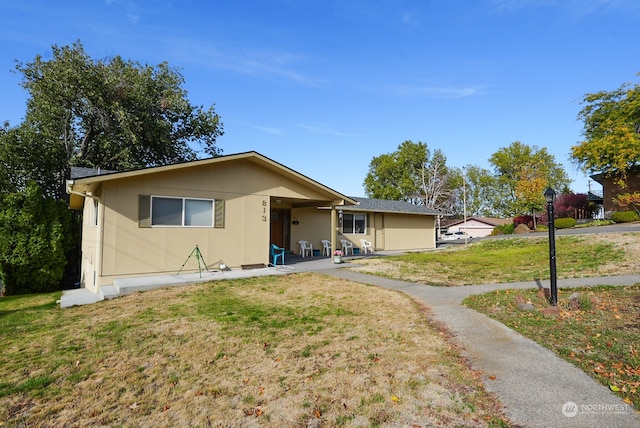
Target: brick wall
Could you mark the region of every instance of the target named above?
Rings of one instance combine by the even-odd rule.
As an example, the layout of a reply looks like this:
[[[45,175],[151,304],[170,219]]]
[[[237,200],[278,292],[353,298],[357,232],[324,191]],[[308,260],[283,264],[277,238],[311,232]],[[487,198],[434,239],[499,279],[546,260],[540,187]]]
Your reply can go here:
[[[623,188],[614,183],[615,178],[609,178],[601,177],[599,181],[603,187],[603,202],[605,213],[605,217],[609,218],[612,211],[616,211],[627,210],[620,207],[613,202],[613,198],[617,197],[619,194],[640,192],[640,174],[629,174],[625,183],[627,187]]]

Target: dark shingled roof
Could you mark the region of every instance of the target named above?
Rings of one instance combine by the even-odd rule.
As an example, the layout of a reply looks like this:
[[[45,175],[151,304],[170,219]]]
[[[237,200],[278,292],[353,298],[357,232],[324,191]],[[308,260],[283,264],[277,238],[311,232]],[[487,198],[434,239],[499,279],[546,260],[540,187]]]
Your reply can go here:
[[[349,197],[358,202],[358,205],[345,207],[348,211],[361,211],[409,213],[428,215],[447,215],[446,213],[436,210],[408,203],[403,201],[391,200],[375,199],[356,197]]]
[[[72,179],[76,179],[94,176],[101,175],[109,174],[119,172],[117,171],[109,170],[84,167],[71,167],[70,178]]]

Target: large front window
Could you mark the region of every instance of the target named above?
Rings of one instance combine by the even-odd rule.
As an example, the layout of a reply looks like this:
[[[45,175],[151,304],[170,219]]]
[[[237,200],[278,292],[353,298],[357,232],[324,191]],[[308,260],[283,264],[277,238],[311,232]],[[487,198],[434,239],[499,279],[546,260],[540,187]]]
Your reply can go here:
[[[213,200],[181,198],[161,197],[152,196],[151,201],[151,226],[178,226],[213,227]]]
[[[366,221],[367,217],[366,214],[343,214],[342,221],[342,233],[362,234],[366,234]]]

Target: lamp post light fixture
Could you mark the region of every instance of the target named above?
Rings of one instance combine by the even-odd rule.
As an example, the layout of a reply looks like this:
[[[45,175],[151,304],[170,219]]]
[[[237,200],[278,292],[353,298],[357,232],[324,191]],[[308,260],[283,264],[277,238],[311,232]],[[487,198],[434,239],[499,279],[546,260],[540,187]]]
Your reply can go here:
[[[557,280],[556,261],[555,238],[555,233],[554,210],[553,203],[556,197],[556,192],[551,188],[547,188],[544,193],[547,204],[548,225],[549,235],[549,251],[550,273],[550,302],[552,306],[557,306]]]

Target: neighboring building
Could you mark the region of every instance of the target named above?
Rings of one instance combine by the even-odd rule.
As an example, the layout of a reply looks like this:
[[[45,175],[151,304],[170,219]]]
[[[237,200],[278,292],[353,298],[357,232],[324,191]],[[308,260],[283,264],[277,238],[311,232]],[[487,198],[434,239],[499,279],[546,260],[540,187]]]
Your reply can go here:
[[[604,207],[603,194],[601,190],[600,191],[592,190],[590,189],[587,194],[588,202],[594,204],[599,208],[593,212],[593,219],[604,219],[605,217]]]
[[[618,195],[628,193],[640,192],[640,172],[629,172],[625,181],[626,187],[623,188],[614,182],[618,179],[615,177],[610,177],[600,174],[592,175],[591,178],[602,185],[602,202],[605,218],[610,218],[613,211],[621,211],[626,210],[616,205],[613,201]]]
[[[217,267],[222,263],[232,268],[270,264],[270,245],[275,244],[297,253],[299,240],[308,240],[315,249],[322,250],[321,240],[330,240],[334,249],[340,248],[340,239],[350,240],[357,249],[361,239],[369,240],[377,251],[434,249],[436,245],[435,218],[443,213],[402,202],[347,197],[254,151],[184,163],[129,171],[75,175],[67,183],[71,209],[83,209],[81,286],[95,292],[119,278],[177,273],[197,246],[208,266]]]
[[[490,236],[496,226],[508,224],[512,223],[512,219],[489,218],[485,217],[467,217],[466,222],[462,219],[458,220],[449,220],[446,224],[446,232],[453,232],[466,231],[469,236],[473,238]]]

